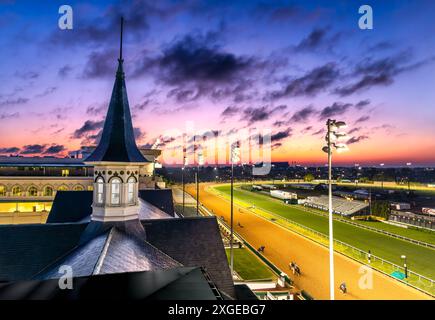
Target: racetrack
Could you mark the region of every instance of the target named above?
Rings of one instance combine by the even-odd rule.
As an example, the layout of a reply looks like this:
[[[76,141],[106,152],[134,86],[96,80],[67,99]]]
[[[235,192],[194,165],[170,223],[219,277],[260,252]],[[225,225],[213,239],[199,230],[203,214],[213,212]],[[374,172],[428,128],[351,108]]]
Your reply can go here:
[[[328,250],[317,243],[281,227],[267,220],[243,210],[239,212],[239,207],[235,205],[234,216],[234,222],[235,230],[251,244],[255,247],[266,246],[264,255],[285,272],[289,273],[298,288],[305,290],[316,299],[329,299],[329,291]],[[335,253],[335,274],[336,280],[335,289],[336,299],[431,299],[431,297],[377,271],[373,271],[373,285],[371,289],[360,288],[358,284],[362,276],[359,272],[361,264],[340,254]],[[230,207],[229,202],[207,191],[206,187],[211,184],[202,184],[200,188],[200,202],[218,216],[223,216],[226,221],[230,222]],[[301,268],[302,276],[296,278],[291,275],[288,265],[293,259]],[[341,282],[346,282],[348,289],[348,294],[344,295],[337,289]],[[195,189],[194,185],[188,185],[186,189],[191,195],[195,195]]]

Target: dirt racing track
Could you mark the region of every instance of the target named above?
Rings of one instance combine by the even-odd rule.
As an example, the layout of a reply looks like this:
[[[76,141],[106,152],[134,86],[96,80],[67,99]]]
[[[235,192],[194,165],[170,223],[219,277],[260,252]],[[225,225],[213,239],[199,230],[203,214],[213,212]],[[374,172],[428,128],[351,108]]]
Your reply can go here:
[[[235,231],[245,238],[249,243],[255,247],[265,246],[265,256],[293,279],[297,288],[305,290],[316,299],[329,299],[329,283],[328,252],[327,248],[258,216],[253,214],[246,210],[239,211],[239,207],[235,205],[234,216],[234,223]],[[360,273],[361,264],[339,253],[335,253],[335,291],[336,299],[431,299],[431,297],[390,277],[379,272],[373,270],[372,289],[360,288],[359,283],[364,274]],[[225,221],[230,222],[230,203],[205,189],[211,184],[203,184],[200,188],[200,202],[219,217],[224,217]],[[288,266],[290,261],[294,261],[299,265],[302,274],[299,278],[292,275]],[[348,293],[344,296],[338,289],[338,285],[343,282],[347,283]],[[185,188],[191,195],[195,195],[196,190],[192,184]]]

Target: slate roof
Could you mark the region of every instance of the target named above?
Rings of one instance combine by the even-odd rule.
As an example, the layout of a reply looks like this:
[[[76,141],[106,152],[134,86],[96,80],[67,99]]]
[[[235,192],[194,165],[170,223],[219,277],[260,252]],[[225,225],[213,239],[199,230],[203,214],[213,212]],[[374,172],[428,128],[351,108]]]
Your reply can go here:
[[[217,221],[215,217],[193,217],[191,218],[148,220],[141,221],[146,231],[148,241],[162,251],[181,263],[185,266],[197,266],[204,267],[212,280],[220,290],[235,298],[234,286],[233,281],[219,230]]]
[[[202,268],[178,267],[168,270],[122,273],[73,278],[73,290],[60,290],[57,280],[48,280],[40,281],[36,280],[11,283],[0,283],[0,300],[69,300],[93,300],[97,299],[112,300],[211,300],[223,299],[221,295],[213,290]]]
[[[47,219],[47,223],[56,223],[77,222],[89,217],[92,213],[93,191],[58,191],[55,196],[49,215]]]
[[[118,68],[116,73],[116,77],[108,110],[106,117],[100,142],[94,151],[84,160],[87,162],[137,162],[141,163],[150,162],[142,154],[137,147],[135,140],[125,82],[125,75],[123,69],[123,60],[118,58]]]
[[[147,242],[145,239],[136,237],[116,227],[113,227],[85,243],[76,247],[72,250],[63,258],[58,261],[35,277],[42,280],[47,279],[59,278],[63,275],[59,271],[59,267],[63,265],[67,265],[71,267],[75,277],[80,277],[99,274],[104,274],[130,272],[160,270],[168,269],[182,266],[182,265]]]
[[[174,216],[174,208],[172,190],[170,189],[148,189],[144,190],[139,190],[139,197],[149,203],[163,211],[169,215]]]
[[[125,271],[139,268],[135,263],[136,251],[140,254],[154,252],[149,245],[158,249],[165,257],[162,261],[168,261],[167,256],[186,267],[204,267],[213,282],[220,291],[232,297],[236,297],[232,279],[217,222],[215,217],[175,218],[146,220],[140,221],[145,230],[142,239],[146,239],[148,245],[140,246],[139,252],[135,242],[123,234],[123,226],[116,226],[115,236],[108,242],[108,232],[114,226],[94,223],[74,223],[23,225],[0,225],[0,282],[7,281],[28,280],[35,277],[39,279],[44,278],[50,269],[57,270],[54,266],[58,266],[60,262],[69,257],[81,274],[93,274],[96,264],[96,259],[90,258],[92,253],[96,252],[95,256],[102,256],[103,243],[109,243],[109,250],[104,257],[101,269],[105,272],[120,271],[120,266],[116,263],[123,263],[126,256],[130,261],[121,269]],[[140,232],[129,227],[126,233],[140,236]],[[79,247],[83,248],[72,255],[73,250]],[[82,246],[92,240],[86,248]],[[83,266],[80,261],[85,262]]]
[[[92,211],[93,191],[58,191],[53,202],[52,207],[46,223],[89,222]],[[140,205],[139,216],[140,220],[154,218],[163,218],[171,216],[174,217],[174,209],[172,199],[172,194],[170,189],[161,189],[151,190],[139,190]],[[142,199],[145,201],[140,201]]]
[[[76,246],[87,224],[36,224],[34,225],[0,225],[0,281],[10,281],[30,279],[45,267],[53,262]]]

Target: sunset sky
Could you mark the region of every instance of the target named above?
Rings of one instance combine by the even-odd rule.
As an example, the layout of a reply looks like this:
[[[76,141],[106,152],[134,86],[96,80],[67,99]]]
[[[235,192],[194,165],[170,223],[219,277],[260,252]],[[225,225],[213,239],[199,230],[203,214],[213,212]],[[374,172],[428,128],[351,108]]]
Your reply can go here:
[[[224,138],[232,134],[237,137],[240,130],[271,130],[273,161],[294,161],[304,165],[325,163],[325,155],[322,151],[325,122],[328,117],[347,121],[349,152],[334,156],[336,163],[402,165],[409,161],[416,165],[435,165],[435,2],[430,0],[398,1],[312,1],[236,1],[232,0],[182,1],[47,1],[0,0],[0,154],[64,156],[83,145],[95,144],[98,139],[111,94],[117,62],[119,39],[119,16],[125,17],[124,63],[129,101],[139,145],[152,145],[159,139],[161,149],[175,149],[182,145],[180,136],[191,123],[196,133],[210,132]],[[363,4],[372,4],[374,15],[374,30],[360,30],[358,26],[358,7]],[[59,5],[70,4],[74,12],[74,30],[58,29]]]

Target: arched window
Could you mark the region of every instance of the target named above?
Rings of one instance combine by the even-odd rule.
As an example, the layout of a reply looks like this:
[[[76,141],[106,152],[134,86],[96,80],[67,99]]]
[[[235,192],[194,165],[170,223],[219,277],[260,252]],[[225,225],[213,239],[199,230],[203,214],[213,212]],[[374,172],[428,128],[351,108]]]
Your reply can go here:
[[[15,196],[20,196],[22,195],[22,191],[21,187],[17,186],[16,186],[12,188],[12,195]]]
[[[76,191],[83,191],[84,189],[85,188],[81,185],[78,185],[74,186],[73,190]]]
[[[33,186],[31,186],[28,190],[28,195],[31,196],[37,196],[38,192],[37,188]]]
[[[134,204],[135,202],[135,195],[134,197],[135,191],[136,180],[134,177],[130,177],[127,182],[127,198],[128,204]]]
[[[121,183],[121,179],[117,178],[113,178],[111,181],[111,204],[118,205],[120,204],[120,200]]]
[[[58,190],[59,191],[67,191],[68,189],[69,188],[65,185],[63,185],[59,187]]]
[[[101,204],[103,203],[104,195],[104,182],[103,178],[99,177],[96,181],[96,191],[97,191],[96,195],[96,199],[97,203]]]
[[[49,197],[53,196],[53,188],[50,186],[46,186],[43,191],[43,195]]]
[[[0,196],[6,196],[6,187],[2,185],[0,185]]]

